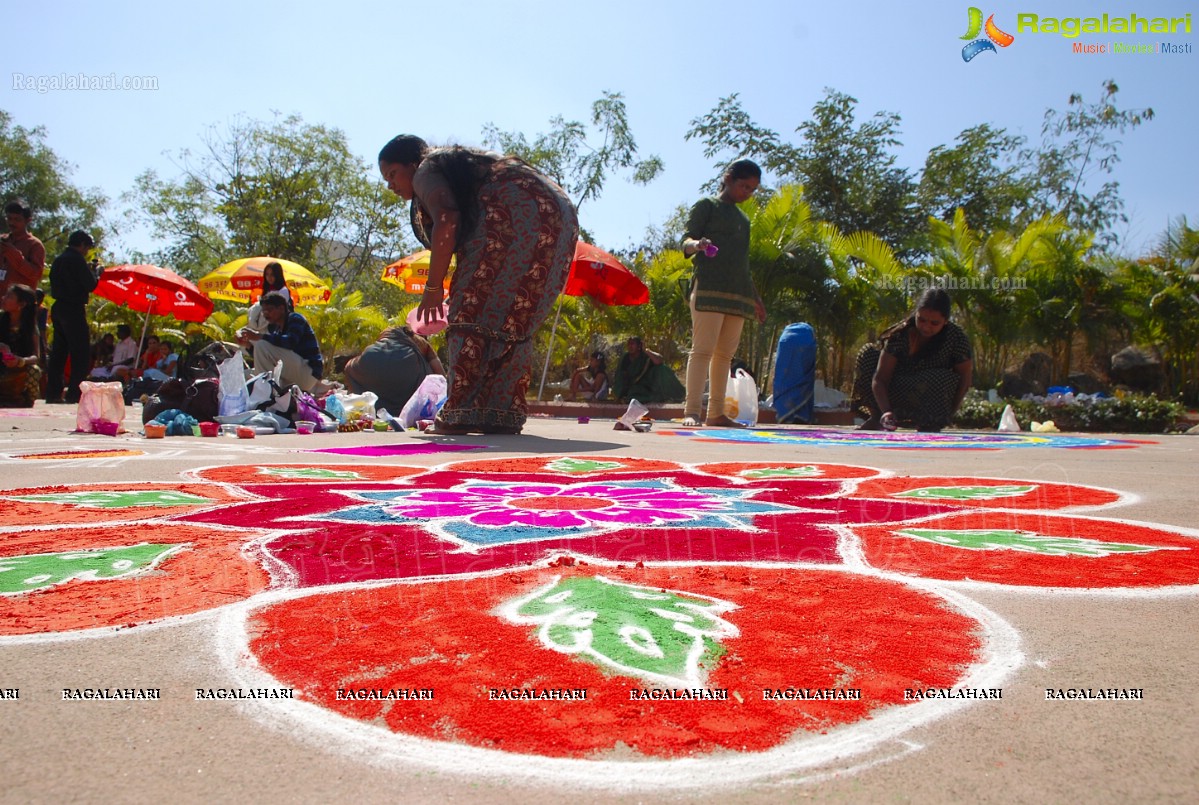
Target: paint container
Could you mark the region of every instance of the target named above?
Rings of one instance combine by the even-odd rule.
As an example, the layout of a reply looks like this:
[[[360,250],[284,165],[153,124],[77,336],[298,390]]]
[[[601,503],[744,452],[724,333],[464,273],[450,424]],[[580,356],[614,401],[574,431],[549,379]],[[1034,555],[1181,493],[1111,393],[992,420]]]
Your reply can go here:
[[[220,431],[220,426],[218,423],[211,421],[207,421],[199,423],[200,433],[202,437],[216,437]]]
[[[719,250],[719,248],[714,244],[709,243],[705,248],[704,252],[706,256],[710,258],[715,257]]]
[[[385,432],[390,429],[390,424],[386,420],[378,419],[373,422],[373,430],[376,432]]]
[[[590,420],[588,416],[578,416],[578,424],[588,424]]]
[[[166,433],[166,424],[151,421],[144,424],[145,437],[148,439],[157,439],[164,438]]]
[[[316,423],[311,421],[303,420],[299,420],[295,422],[297,434],[302,435],[310,435],[315,432]]]
[[[192,434],[193,436],[198,437],[202,436],[202,431],[199,423],[191,426]]]
[[[237,426],[236,430],[236,434],[239,439],[255,439],[256,433],[253,427],[242,425],[244,426]]]
[[[232,424],[222,424],[220,427],[220,434],[223,436],[232,437],[236,437],[237,426]]]
[[[433,426],[433,420],[429,419],[422,419],[416,421],[416,425],[419,431],[425,431]]]
[[[116,436],[120,429],[120,424],[116,422],[112,422],[104,420],[96,420],[91,424],[95,433],[108,436]]]

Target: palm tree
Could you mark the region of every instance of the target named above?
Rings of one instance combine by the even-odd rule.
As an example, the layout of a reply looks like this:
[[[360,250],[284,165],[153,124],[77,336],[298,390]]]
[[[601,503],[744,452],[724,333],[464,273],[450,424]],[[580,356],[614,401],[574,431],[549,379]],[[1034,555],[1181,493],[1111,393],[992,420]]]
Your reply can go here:
[[[975,350],[974,364],[979,386],[997,385],[1020,343],[1027,338],[1028,311],[1037,301],[1026,290],[1029,271],[1048,255],[1040,244],[1063,230],[1064,225],[1059,218],[1046,216],[1030,224],[1017,234],[1001,230],[987,235],[969,228],[963,212],[959,207],[951,224],[930,217],[930,259],[916,274],[928,285],[940,284],[963,292],[951,294],[959,311],[963,327],[971,337]]]

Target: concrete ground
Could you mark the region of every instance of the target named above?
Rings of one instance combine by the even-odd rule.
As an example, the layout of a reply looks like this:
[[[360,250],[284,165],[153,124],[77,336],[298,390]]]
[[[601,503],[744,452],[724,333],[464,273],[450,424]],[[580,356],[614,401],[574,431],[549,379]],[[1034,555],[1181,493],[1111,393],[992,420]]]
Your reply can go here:
[[[220,612],[165,625],[79,635],[0,638],[0,690],[19,690],[19,699],[0,698],[0,797],[2,802],[564,802],[1039,802],[1194,802],[1199,783],[1199,586],[1161,592],[1070,592],[982,587],[956,589],[1011,628],[1017,658],[1002,681],[1003,699],[958,707],[852,755],[834,756],[813,767],[724,786],[717,777],[699,787],[629,785],[626,779],[586,786],[522,774],[526,759],[513,755],[511,775],[471,768],[434,768],[399,757],[379,758],[348,733],[307,734],[299,721],[268,722],[250,709],[231,702],[199,703],[189,693],[196,688],[232,686],[218,643]],[[891,450],[849,446],[806,448],[773,444],[713,443],[660,435],[614,431],[610,421],[534,418],[520,437],[463,437],[453,442],[486,445],[487,450],[377,458],[370,463],[431,466],[448,461],[540,455],[635,457],[694,463],[713,461],[793,461],[868,466],[904,475],[1004,478],[1097,486],[1132,494],[1123,504],[1088,515],[1195,529],[1198,438],[1163,435],[1133,449],[1099,451],[1032,448],[990,450]],[[318,447],[420,442],[423,437],[375,433],[260,437],[254,440],[140,437],[138,408],[128,411],[129,433],[114,437],[74,433],[74,407],[40,405],[30,411],[0,411],[0,489],[168,481],[195,467],[304,460],[301,450]],[[155,702],[63,702],[60,690],[104,686],[159,687],[163,699]],[[1045,701],[1046,688],[1143,688],[1140,701]],[[119,447],[144,452],[140,456],[28,461],[23,454]],[[357,465],[362,457],[322,454],[321,462]],[[0,551],[14,528],[0,518]]]

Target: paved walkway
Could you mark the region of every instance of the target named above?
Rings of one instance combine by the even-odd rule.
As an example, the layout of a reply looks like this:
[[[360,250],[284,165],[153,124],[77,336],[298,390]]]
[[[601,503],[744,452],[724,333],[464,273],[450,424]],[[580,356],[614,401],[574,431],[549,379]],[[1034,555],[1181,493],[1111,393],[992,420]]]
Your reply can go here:
[[[1199,572],[1194,473],[1199,443],[1194,437],[1107,437],[1091,444],[869,444],[830,438],[796,441],[803,429],[769,430],[757,441],[705,431],[614,432],[610,421],[533,418],[523,436],[441,439],[392,433],[200,439],[73,434],[73,408],[0,411],[0,586],[0,673],[0,802],[106,801],[425,802],[693,801],[1168,802],[1189,800],[1199,788]]]

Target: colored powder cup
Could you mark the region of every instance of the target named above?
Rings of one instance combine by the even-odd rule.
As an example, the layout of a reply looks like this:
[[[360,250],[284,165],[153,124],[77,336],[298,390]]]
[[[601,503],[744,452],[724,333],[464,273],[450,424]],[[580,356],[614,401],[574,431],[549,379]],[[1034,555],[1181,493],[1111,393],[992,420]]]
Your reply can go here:
[[[256,433],[253,427],[245,426],[237,426],[236,433],[237,437],[241,439],[250,439],[255,438]]]
[[[706,246],[704,251],[706,256],[710,258],[715,257],[719,250],[719,248],[714,244],[710,244]]]
[[[207,421],[199,423],[200,435],[204,437],[216,437],[220,432],[220,426],[218,423],[211,421]]]
[[[588,416],[578,416],[578,424],[588,424],[590,420]]]
[[[296,429],[298,434],[303,435],[309,435],[315,432],[316,422],[301,420],[296,422]]]
[[[121,428],[119,423],[102,420],[97,420],[93,422],[93,429],[95,433],[108,436],[116,436]]]
[[[198,437],[202,436],[202,430],[199,423],[195,424],[191,428],[193,436]]]
[[[144,426],[145,438],[152,439],[164,438],[166,434],[166,424],[155,422],[147,422]]]
[[[373,424],[373,430],[376,432],[384,432],[389,430],[390,426],[388,422],[384,420],[375,420]]]

